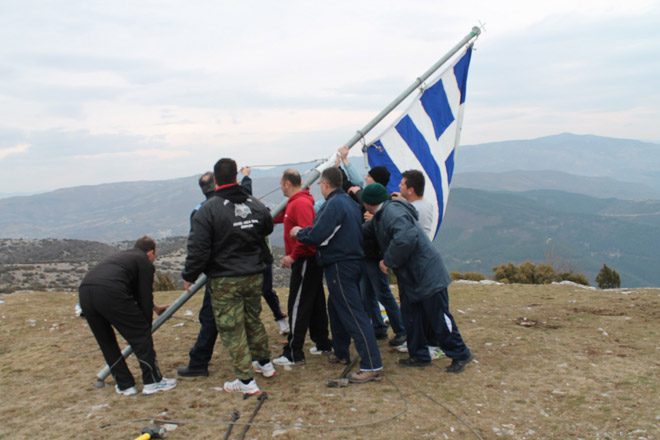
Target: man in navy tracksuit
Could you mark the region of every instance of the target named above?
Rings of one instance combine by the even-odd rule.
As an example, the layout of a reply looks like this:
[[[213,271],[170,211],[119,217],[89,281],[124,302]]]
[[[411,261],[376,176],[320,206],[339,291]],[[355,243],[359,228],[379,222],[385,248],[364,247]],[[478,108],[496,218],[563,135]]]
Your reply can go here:
[[[322,172],[320,180],[320,190],[326,201],[319,211],[312,226],[304,228],[297,227],[291,228],[290,235],[303,243],[317,246],[317,257],[323,269],[329,291],[328,309],[333,339],[332,342],[336,360],[348,363],[350,339],[353,339],[360,358],[360,371],[349,375],[349,382],[354,383],[363,383],[381,380],[383,367],[373,328],[364,308],[359,288],[360,277],[363,266],[363,240],[361,227],[362,219],[360,208],[342,189],[342,175],[338,168],[328,168]]]
[[[409,358],[400,360],[399,365],[406,367],[421,367],[430,365],[431,361],[425,333],[425,326],[429,326],[446,356],[453,360],[445,371],[459,374],[474,357],[464,342],[453,317],[449,311],[447,288],[451,280],[439,252],[432,245],[429,239],[417,222],[418,214],[415,208],[407,202],[399,199],[391,201],[386,188],[377,183],[369,184],[363,191],[362,200],[366,209],[374,215],[372,221],[364,224],[364,236],[377,239],[384,256],[379,264],[383,273],[392,268],[397,277],[406,329]]]

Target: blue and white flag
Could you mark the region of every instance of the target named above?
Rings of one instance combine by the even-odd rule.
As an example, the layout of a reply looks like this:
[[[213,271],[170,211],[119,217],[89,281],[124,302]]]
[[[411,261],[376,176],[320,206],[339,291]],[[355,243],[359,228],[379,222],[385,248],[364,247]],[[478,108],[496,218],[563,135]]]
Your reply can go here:
[[[434,205],[434,218],[433,237],[436,236],[445,213],[454,167],[454,155],[459,143],[466,91],[467,76],[472,50],[471,44],[434,82],[423,89],[401,118],[392,124],[386,131],[368,146],[367,153],[370,167],[386,166],[391,175],[387,190],[391,192],[399,191],[402,172],[411,169],[416,169],[424,173],[426,181],[423,198]]]

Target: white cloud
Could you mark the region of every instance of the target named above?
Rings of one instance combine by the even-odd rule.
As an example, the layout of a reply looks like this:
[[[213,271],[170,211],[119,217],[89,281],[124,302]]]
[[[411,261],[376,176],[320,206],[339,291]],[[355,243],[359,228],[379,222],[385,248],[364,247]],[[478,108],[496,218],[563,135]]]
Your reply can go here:
[[[151,149],[142,149],[124,152],[102,153],[82,155],[75,155],[71,158],[75,160],[99,160],[116,159],[145,158],[163,160],[168,160],[186,157],[191,155],[190,151],[176,150],[166,150],[153,148]]]
[[[27,153],[29,149],[29,144],[20,144],[9,147],[0,148],[0,160],[4,159],[9,156]]]
[[[488,29],[479,40],[470,73],[463,139],[464,144],[545,135],[569,131],[633,138],[660,139],[660,126],[656,123],[660,106],[660,63],[654,55],[660,48],[658,0],[561,0],[533,2],[523,0],[451,2],[444,0],[341,0],[317,5],[301,0],[279,2],[248,0],[241,2],[195,1],[132,2],[125,0],[52,3],[25,0],[0,9],[0,40],[10,42],[0,46],[0,113],[11,116],[0,120],[0,144],[13,146],[0,150],[0,186],[22,188],[28,181],[70,186],[89,183],[89,176],[107,181],[143,178],[144,170],[159,178],[196,174],[222,155],[233,155],[240,163],[315,159],[348,139],[481,20]],[[36,169],[37,158],[48,159],[48,167]],[[85,174],[78,172],[81,160],[87,161]],[[19,145],[31,145],[23,151],[15,150]]]

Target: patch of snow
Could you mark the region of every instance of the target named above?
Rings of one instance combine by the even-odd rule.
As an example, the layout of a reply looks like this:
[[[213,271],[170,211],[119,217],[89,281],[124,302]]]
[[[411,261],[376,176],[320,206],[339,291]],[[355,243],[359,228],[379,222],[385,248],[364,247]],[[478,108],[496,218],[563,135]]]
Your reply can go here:
[[[580,288],[588,290],[596,290],[598,289],[592,286],[586,286],[581,284],[566,280],[563,281],[559,282],[553,282],[550,284],[555,285],[566,285]]]
[[[485,285],[503,285],[503,283],[492,280],[482,280],[478,283],[480,284]]]

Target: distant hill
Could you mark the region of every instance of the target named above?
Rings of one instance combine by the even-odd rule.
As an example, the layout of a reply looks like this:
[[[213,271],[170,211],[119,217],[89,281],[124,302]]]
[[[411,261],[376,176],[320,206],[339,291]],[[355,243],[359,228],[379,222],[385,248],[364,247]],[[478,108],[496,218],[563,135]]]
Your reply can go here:
[[[626,182],[608,177],[601,177],[581,176],[553,170],[514,170],[516,171],[492,172],[457,172],[452,182],[453,187],[460,187],[496,191],[507,191],[518,192],[543,189],[557,190],[567,192],[578,193],[601,198],[615,198],[629,200],[660,200],[660,190],[644,184],[638,183]]]
[[[518,140],[488,143],[470,146],[461,146],[456,156],[456,172],[498,172],[522,170],[551,170],[584,176],[607,177],[621,181],[641,183],[660,191],[660,145],[627,139],[619,139],[588,135],[562,134],[527,140]]]
[[[441,231],[440,244],[452,270],[476,270],[489,274],[493,266],[507,261],[519,262],[529,259],[537,261],[549,259],[587,273],[592,280],[603,262],[620,271],[624,286],[659,286],[660,210],[660,145],[619,139],[565,134],[532,140],[503,142],[462,147],[457,156],[458,162],[445,223]],[[114,243],[148,234],[158,239],[188,235],[190,211],[203,199],[197,184],[197,175],[173,180],[128,182],[69,188],[36,195],[0,199],[0,238],[40,239],[45,238],[74,239]],[[286,166],[254,169],[252,175],[255,196],[261,198],[267,206],[274,207],[282,200],[278,179]],[[274,246],[283,246],[281,229],[277,228],[270,240]],[[362,158],[356,157],[353,162],[363,172]],[[298,164],[302,172],[309,170],[314,164]],[[318,185],[313,185],[313,193],[318,197]]]
[[[505,262],[548,261],[559,267],[585,273],[592,282],[601,266],[606,263],[620,272],[624,286],[660,286],[660,255],[657,250],[660,246],[660,201],[646,202],[623,201],[615,199],[598,199],[586,196],[549,190],[518,193],[502,192],[489,192],[456,187],[451,193],[449,207],[437,242],[450,268],[457,271],[478,271],[489,275],[494,266]]]

